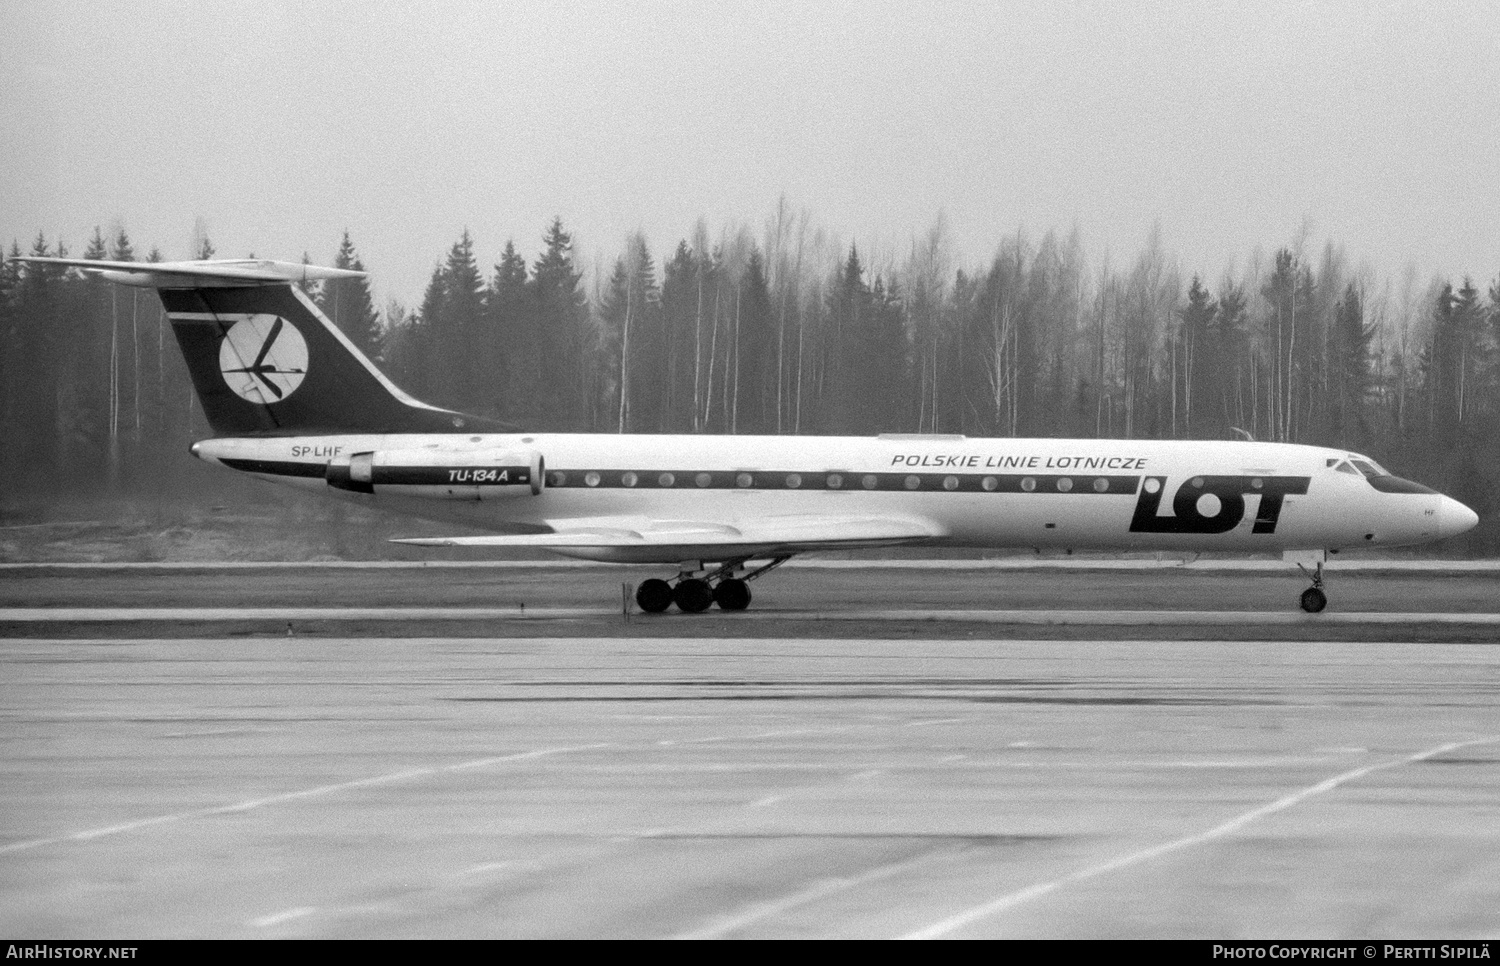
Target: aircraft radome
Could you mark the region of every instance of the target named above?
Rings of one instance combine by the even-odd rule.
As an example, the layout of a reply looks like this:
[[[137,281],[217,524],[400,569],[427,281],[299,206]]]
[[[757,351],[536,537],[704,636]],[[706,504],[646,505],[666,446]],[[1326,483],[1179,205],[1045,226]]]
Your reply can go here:
[[[34,258],[21,260],[73,266],[159,292],[214,435],[191,448],[198,458],[271,480],[437,519],[464,521],[482,532],[466,537],[400,539],[414,545],[537,549],[595,561],[673,565],[676,578],[644,580],[635,597],[644,611],[742,609],[751,601],[748,583],[802,552],[907,546],[1189,552],[1271,552],[1316,565],[1300,606],[1313,613],[1326,606],[1322,565],[1328,551],[1418,544],[1460,534],[1478,523],[1475,512],[1452,498],[1386,472],[1372,459],[1342,450],[1302,445],[1244,442],[1078,440],[892,435],[870,438],[625,435],[520,433],[490,420],[430,406],[408,397],[367,361],[293,283],[361,273],[261,260],[134,263]]]

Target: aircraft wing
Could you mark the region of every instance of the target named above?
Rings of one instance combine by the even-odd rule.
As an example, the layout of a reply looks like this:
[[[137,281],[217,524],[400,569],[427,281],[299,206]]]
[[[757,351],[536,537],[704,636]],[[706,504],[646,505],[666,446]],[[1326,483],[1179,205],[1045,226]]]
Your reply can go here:
[[[391,542],[422,546],[548,549],[569,555],[623,562],[656,562],[692,559],[719,560],[757,556],[776,556],[808,551],[881,547],[926,541],[946,534],[936,522],[916,517],[818,515],[769,517],[723,523],[687,520],[660,520],[636,517],[604,517],[553,522],[554,533],[418,538],[398,538]]]

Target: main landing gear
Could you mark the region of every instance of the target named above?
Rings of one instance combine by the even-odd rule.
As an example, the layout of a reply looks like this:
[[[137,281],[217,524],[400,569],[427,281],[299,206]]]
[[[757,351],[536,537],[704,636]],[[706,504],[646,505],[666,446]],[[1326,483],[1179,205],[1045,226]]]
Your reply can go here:
[[[636,591],[636,603],[646,613],[662,613],[673,604],[685,613],[701,613],[716,603],[724,611],[738,611],[746,609],[753,598],[748,583],[791,559],[789,555],[779,557],[741,576],[736,576],[745,566],[745,559],[730,561],[701,577],[696,576],[700,569],[696,561],[684,564],[675,582],[654,578],[643,581]]]
[[[1323,562],[1315,563],[1315,570],[1310,573],[1299,561],[1298,566],[1312,582],[1312,586],[1303,592],[1300,597],[1300,606],[1307,613],[1318,613],[1324,610],[1327,605],[1328,600],[1323,588],[1324,579],[1323,574]]]

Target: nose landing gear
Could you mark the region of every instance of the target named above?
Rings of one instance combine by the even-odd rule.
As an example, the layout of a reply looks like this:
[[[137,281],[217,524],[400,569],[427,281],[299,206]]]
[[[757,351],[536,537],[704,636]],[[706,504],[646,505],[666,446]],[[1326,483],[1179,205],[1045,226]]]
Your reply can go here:
[[[1328,600],[1323,588],[1324,579],[1323,574],[1323,562],[1315,563],[1315,570],[1310,573],[1299,561],[1298,566],[1312,582],[1312,586],[1303,592],[1300,597],[1300,606],[1306,613],[1319,613],[1326,608]]]
[[[636,603],[645,613],[662,613],[675,603],[680,611],[699,614],[715,603],[724,611],[740,611],[749,607],[752,597],[748,583],[791,559],[788,555],[774,558],[769,562],[741,576],[735,576],[745,568],[746,558],[730,561],[700,577],[696,575],[700,569],[697,562],[685,563],[675,582],[654,578],[643,581],[636,591]]]

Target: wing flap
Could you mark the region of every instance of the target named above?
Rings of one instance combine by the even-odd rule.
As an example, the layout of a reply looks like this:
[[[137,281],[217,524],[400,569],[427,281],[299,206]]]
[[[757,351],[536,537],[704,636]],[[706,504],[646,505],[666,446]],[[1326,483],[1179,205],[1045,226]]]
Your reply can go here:
[[[629,519],[554,522],[554,532],[539,534],[398,538],[390,542],[421,546],[551,549],[561,551],[594,549],[620,551],[609,555],[613,559],[627,559],[632,548],[641,551],[643,560],[656,560],[672,556],[716,558],[721,554],[787,552],[884,546],[927,540],[944,535],[942,529],[933,522],[921,518],[812,516],[808,517],[777,517],[727,524],[699,521],[657,521]]]

